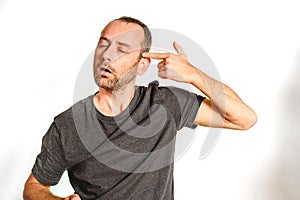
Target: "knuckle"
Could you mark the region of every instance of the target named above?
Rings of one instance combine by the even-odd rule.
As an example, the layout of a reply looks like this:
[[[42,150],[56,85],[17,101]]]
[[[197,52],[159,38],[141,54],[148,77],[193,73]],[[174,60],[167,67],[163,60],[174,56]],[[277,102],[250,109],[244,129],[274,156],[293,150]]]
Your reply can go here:
[[[163,79],[166,79],[167,77],[165,73],[164,72],[160,72],[159,74],[158,72],[158,76]]]

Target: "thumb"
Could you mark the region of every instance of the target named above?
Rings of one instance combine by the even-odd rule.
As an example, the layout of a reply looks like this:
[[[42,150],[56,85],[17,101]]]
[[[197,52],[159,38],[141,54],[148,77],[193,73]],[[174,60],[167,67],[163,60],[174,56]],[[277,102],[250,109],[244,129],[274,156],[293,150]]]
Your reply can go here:
[[[187,59],[187,56],[183,49],[179,44],[174,41],[173,43],[173,47],[174,47],[178,54],[179,55]]]

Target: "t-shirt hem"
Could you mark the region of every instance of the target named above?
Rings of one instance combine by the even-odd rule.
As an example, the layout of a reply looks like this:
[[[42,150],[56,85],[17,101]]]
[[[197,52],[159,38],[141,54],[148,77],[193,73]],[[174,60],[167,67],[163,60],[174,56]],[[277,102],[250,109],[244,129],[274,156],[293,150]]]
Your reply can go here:
[[[41,176],[35,169],[34,167],[32,170],[32,172],[33,176],[41,183],[46,186],[51,186],[56,185],[58,181],[56,180],[50,180]]]
[[[205,98],[206,97],[204,97],[197,95],[196,94],[197,101],[194,102],[193,108],[194,108],[196,109],[191,109],[191,113],[190,115],[189,122],[186,126],[192,129],[194,129],[199,125],[194,124],[194,122],[198,113],[199,109],[201,105],[201,104]]]

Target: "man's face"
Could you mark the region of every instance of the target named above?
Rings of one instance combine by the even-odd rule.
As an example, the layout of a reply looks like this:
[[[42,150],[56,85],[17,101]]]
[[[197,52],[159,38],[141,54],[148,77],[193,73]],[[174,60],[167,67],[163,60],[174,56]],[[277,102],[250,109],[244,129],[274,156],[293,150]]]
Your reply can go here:
[[[97,85],[101,88],[103,88],[109,91],[113,91],[121,89],[130,82],[135,80],[137,72],[137,67],[139,64],[141,56],[141,45],[144,38],[144,33],[142,28],[138,25],[133,23],[129,23],[120,21],[113,21],[105,27],[101,34],[101,36],[95,51],[94,62],[94,77]]]

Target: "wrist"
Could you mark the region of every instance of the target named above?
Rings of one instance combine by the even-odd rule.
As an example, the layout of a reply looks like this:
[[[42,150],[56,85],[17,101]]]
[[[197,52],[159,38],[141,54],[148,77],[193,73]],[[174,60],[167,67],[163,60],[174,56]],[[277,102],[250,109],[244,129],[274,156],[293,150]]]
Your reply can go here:
[[[198,88],[202,85],[204,85],[204,73],[201,72],[198,68],[194,67],[193,73],[191,73],[191,75],[187,78],[189,78],[188,83],[192,84],[193,85]]]

